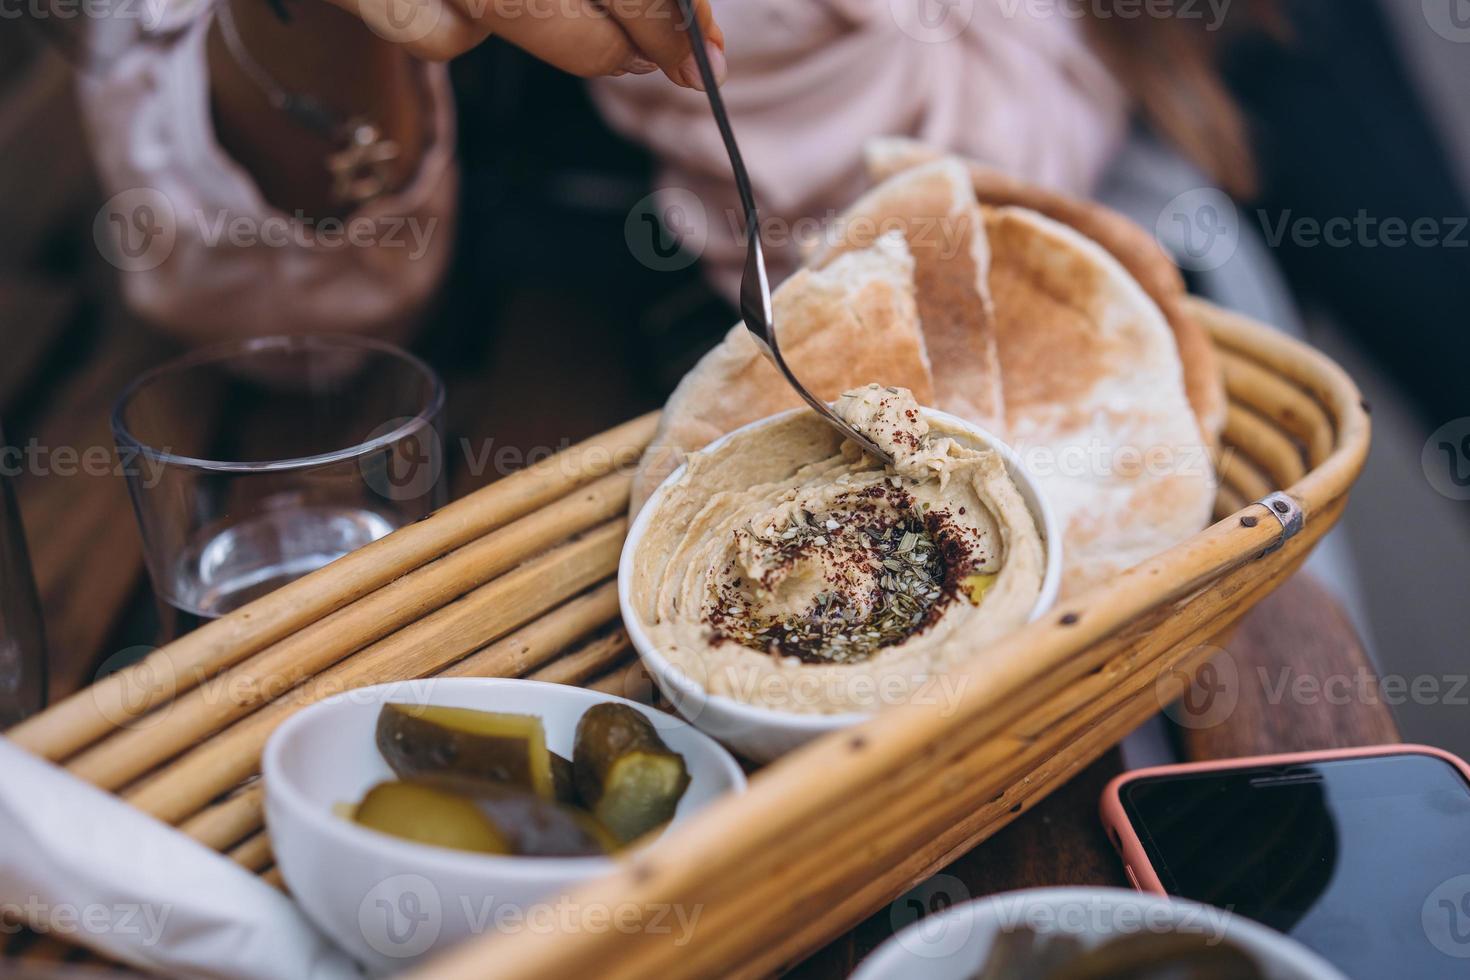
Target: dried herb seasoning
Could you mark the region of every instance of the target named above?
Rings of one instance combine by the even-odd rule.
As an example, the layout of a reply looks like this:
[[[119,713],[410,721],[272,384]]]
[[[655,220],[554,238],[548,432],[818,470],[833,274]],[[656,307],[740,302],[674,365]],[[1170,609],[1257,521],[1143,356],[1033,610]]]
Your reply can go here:
[[[974,552],[973,529],[952,521],[948,513],[917,505],[896,476],[885,485],[871,486],[838,497],[825,514],[802,513],[782,529],[768,528],[759,541],[770,552],[762,582],[747,582],[736,575],[733,561],[724,570],[731,577],[714,588],[705,617],[713,642],[732,642],[776,656],[794,657],[811,664],[846,664],[866,661],[883,648],[904,642],[937,620],[947,604],[969,593],[962,583],[985,557]],[[775,618],[763,614],[753,596],[761,591],[770,592],[779,575],[802,562],[824,570],[825,587],[813,595],[810,604],[798,614]]]

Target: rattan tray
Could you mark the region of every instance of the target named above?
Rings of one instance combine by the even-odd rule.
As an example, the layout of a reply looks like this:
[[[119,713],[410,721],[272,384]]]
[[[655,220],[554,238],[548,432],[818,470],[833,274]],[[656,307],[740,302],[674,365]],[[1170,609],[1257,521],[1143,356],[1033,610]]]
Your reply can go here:
[[[983,652],[969,669],[956,711],[942,717],[921,705],[890,709],[865,725],[814,744],[756,773],[749,789],[665,836],[656,850],[572,897],[573,907],[700,906],[694,938],[685,945],[660,932],[590,929],[496,937],[465,944],[421,973],[438,979],[766,975],[820,946],[1015,818],[1161,708],[1155,684],[1167,672],[1193,673],[1213,651],[1209,644],[1293,571],[1338,518],[1367,453],[1368,415],[1351,380],[1326,357],[1265,327],[1197,301],[1192,306],[1220,349],[1230,398],[1216,525]],[[9,731],[8,736],[278,882],[262,820],[259,755],[269,732],[298,707],[351,687],[427,675],[530,676],[635,694],[638,677],[617,618],[614,572],[624,530],[630,464],[653,433],[654,419],[646,416],[502,481],[194,633]]]

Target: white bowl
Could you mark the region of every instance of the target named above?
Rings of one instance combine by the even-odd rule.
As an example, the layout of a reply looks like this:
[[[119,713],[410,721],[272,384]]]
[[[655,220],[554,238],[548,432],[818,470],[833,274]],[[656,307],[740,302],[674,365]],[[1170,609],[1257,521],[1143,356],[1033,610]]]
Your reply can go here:
[[[826,734],[861,723],[871,716],[867,713],[814,714],[782,711],[750,704],[706,691],[700,683],[672,664],[650,640],[631,597],[634,556],[664,497],[686,472],[682,465],[659,485],[639,513],[628,533],[620,558],[618,587],[622,618],[634,646],[657,685],[684,717],[746,758],[759,762],[769,761]],[[998,451],[1042,534],[1045,564],[1041,589],[1028,619],[1034,621],[1044,615],[1056,601],[1062,570],[1061,531],[1054,514],[1018,455],[990,432],[947,413],[925,407],[924,417],[968,436],[974,447]],[[796,409],[753,422],[729,433],[709,445],[703,452],[715,451],[731,439],[756,428],[776,424],[808,409]]]
[[[267,743],[263,757],[267,823],[275,857],[290,890],[305,912],[329,937],[376,973],[397,972],[473,934],[535,928],[538,914],[559,922],[550,912],[578,884],[616,869],[614,858],[536,858],[481,855],[414,843],[359,826],[332,812],[335,804],[357,802],[373,785],[395,777],[375,746],[375,729],[381,705],[390,702],[437,705],[534,714],[543,719],[549,748],[570,758],[577,721],[594,704],[611,701],[630,705],[652,720],[669,746],[684,756],[692,779],[672,821],[678,824],[725,793],[744,791],[742,768],[717,743],[671,715],[626,700],[575,687],[515,679],[441,678],[367,687],[338,695],[306,708],[280,726]]]
[[[1195,902],[1110,888],[1079,887],[1035,889],[1006,893],[959,904],[913,923],[885,942],[858,967],[850,980],[909,980],[915,976],[931,980],[965,980],[976,975],[987,958],[998,931],[1028,924],[1039,933],[1064,933],[1079,938],[1089,949],[1117,936],[1145,931],[1165,933],[1194,932],[1229,941],[1254,958],[1269,980],[1347,980],[1335,967],[1296,941],[1242,916]]]

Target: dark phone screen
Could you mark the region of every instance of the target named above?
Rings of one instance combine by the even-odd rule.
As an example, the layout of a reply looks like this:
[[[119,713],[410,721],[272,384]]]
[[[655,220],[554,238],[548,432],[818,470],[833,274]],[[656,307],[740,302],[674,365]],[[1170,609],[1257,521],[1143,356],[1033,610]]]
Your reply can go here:
[[[1279,767],[1265,767],[1140,778],[1122,787],[1123,806],[1167,892],[1245,915],[1296,938],[1358,980],[1470,976],[1470,786],[1456,767],[1431,755],[1405,754]]]

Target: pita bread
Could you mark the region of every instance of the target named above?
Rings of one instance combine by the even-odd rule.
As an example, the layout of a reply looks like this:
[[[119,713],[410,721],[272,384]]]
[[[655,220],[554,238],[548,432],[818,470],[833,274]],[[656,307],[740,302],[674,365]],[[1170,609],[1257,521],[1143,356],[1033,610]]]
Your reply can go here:
[[[968,171],[977,197],[983,205],[1026,207],[1073,228],[1104,247],[1124,266],[1162,310],[1174,334],[1190,403],[1207,442],[1216,449],[1224,426],[1227,400],[1221,370],[1208,334],[1186,310],[1186,286],[1175,264],[1147,231],[1122,215],[1100,205],[1068,197],[1017,180],[1001,172],[976,163],[968,163]],[[930,164],[944,155],[934,146],[906,138],[890,137],[870,141],[865,148],[867,170],[874,181],[887,180],[900,173]]]
[[[921,403],[933,404],[934,382],[914,299],[914,262],[899,234],[881,237],[870,249],[841,256],[823,270],[800,270],[773,293],[774,317],[783,354],[795,374],[819,397],[833,401],[846,389],[874,381],[910,388]],[[685,456],[744,424],[804,404],[750,338],[743,324],[739,324],[685,376],[667,403],[652,444],[641,460],[633,482],[631,512],[636,513],[655,488],[682,463]]]
[[[995,304],[997,345],[1006,393],[1006,437],[1036,479],[1064,529],[1062,595],[1076,594],[1191,536],[1208,523],[1215,494],[1210,453],[1191,412],[1174,335],[1157,305],[1109,252],[1073,228],[1024,208],[986,208],[986,226],[993,254],[990,283]]]
[[[928,350],[934,362],[935,405],[993,430],[1003,421],[1002,379],[995,346],[994,317],[987,286],[990,252],[973,186],[961,160],[945,158],[905,170],[864,195],[832,226],[830,244],[812,256],[809,264],[820,269],[850,251],[869,247],[877,235],[901,230],[914,260],[914,279],[919,318]]]
[[[1010,441],[1030,467],[1065,528],[1063,595],[1075,594],[1183,540],[1207,524],[1215,492],[1209,445],[1193,412],[1177,339],[1198,326],[1173,324],[1114,253],[1121,250],[1147,272],[1154,259],[1123,218],[1011,183],[1007,193],[1044,198],[1050,208],[1095,228],[1112,243],[1109,250],[1068,224],[1021,207],[978,207],[972,203],[980,172],[948,158],[905,170],[865,197],[844,217],[838,242],[778,290],[775,299],[782,344],[799,375],[823,398],[871,381],[909,386],[918,398],[990,427]],[[666,408],[658,433],[634,480],[634,510],[685,455],[738,426],[800,403],[739,326],[683,380]],[[946,251],[917,239],[904,211],[947,219],[961,247]],[[1151,274],[1154,290],[1183,289],[1170,265],[1169,275]],[[861,235],[897,227],[864,252]]]

